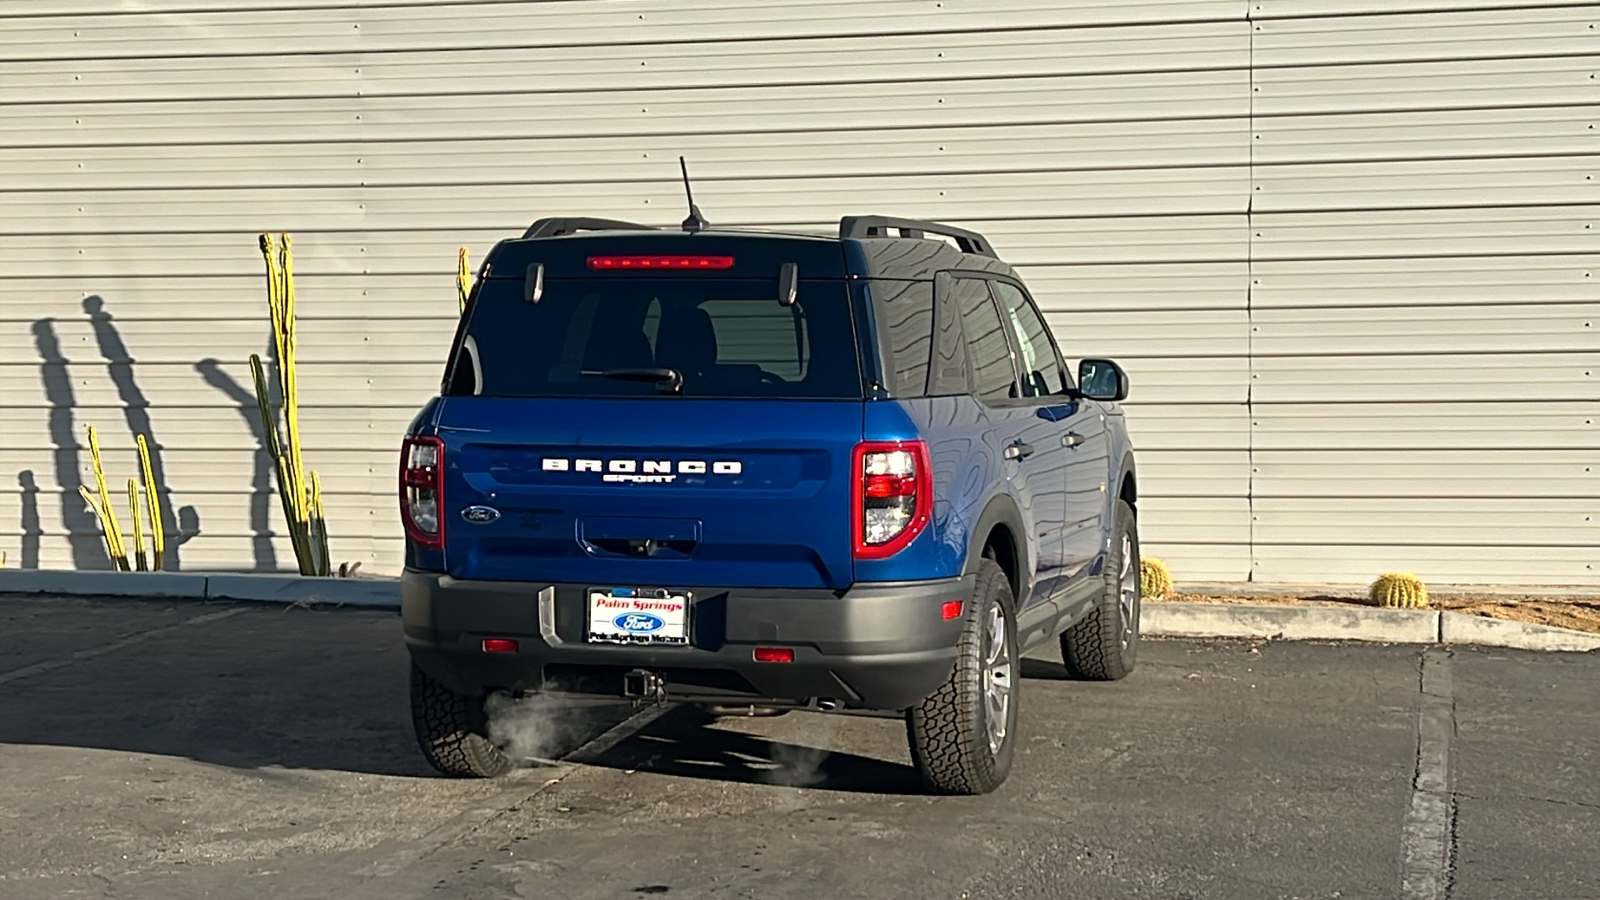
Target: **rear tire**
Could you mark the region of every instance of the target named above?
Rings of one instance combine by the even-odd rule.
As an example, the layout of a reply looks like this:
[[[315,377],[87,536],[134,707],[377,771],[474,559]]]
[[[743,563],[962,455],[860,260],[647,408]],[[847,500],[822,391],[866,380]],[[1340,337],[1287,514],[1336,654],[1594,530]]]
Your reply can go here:
[[[1102,572],[1103,586],[1095,609],[1060,636],[1063,661],[1069,674],[1083,680],[1110,681],[1123,679],[1135,669],[1139,641],[1140,587],[1140,560],[1136,518],[1133,508],[1124,500],[1117,499],[1110,551]]]
[[[413,663],[411,668],[410,691],[413,724],[420,748],[430,764],[443,775],[461,778],[494,778],[505,774],[515,767],[513,760],[490,740],[487,734],[487,716],[484,709],[484,697],[459,694],[434,679]]]
[[[1017,727],[1019,657],[1013,596],[1004,572],[992,559],[980,561],[974,594],[968,605],[956,662],[948,682],[907,712],[907,733],[913,762],[928,790],[945,794],[982,794],[992,791],[1005,781],[1013,759]]]

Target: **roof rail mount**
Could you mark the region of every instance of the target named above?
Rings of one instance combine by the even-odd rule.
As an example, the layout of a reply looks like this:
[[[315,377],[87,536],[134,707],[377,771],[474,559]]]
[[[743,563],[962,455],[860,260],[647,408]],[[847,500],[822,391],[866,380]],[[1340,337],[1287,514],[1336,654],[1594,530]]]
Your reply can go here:
[[[893,237],[890,230],[897,230],[899,238],[923,238],[929,234],[952,238],[962,252],[997,258],[988,239],[977,232],[928,221],[881,216],[847,216],[840,219],[839,234],[840,239],[860,238]]]
[[[574,234],[581,231],[627,230],[659,230],[652,226],[610,219],[587,217],[551,217],[538,219],[524,232],[523,239],[551,237]]]

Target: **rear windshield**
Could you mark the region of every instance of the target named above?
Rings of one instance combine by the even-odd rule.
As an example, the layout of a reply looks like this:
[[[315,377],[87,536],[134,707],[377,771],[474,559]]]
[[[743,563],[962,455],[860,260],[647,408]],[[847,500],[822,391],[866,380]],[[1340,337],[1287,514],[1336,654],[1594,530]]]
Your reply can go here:
[[[797,302],[787,307],[777,301],[777,280],[687,277],[547,279],[539,303],[526,302],[522,280],[484,281],[470,313],[446,393],[502,397],[654,397],[858,399],[863,395],[848,293],[843,281],[801,281]]]

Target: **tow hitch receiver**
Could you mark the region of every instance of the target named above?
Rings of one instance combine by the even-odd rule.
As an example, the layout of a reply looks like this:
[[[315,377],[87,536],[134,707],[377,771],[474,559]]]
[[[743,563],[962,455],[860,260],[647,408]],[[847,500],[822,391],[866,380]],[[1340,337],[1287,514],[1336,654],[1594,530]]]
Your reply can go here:
[[[642,669],[634,669],[623,675],[623,696],[634,701],[635,706],[665,702],[667,694],[665,682],[658,673]]]

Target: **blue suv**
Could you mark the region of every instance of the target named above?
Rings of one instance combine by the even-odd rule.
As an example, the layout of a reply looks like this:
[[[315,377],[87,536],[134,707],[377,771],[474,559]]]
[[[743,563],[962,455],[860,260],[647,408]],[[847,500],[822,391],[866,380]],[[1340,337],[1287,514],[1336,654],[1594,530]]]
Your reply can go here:
[[[494,692],[593,695],[771,710],[857,711],[905,718],[913,763],[931,791],[986,793],[1005,780],[1017,741],[1019,655],[1058,636],[1067,670],[1081,679],[1118,680],[1133,669],[1140,634],[1135,464],[1120,405],[1128,380],[1110,360],[1083,360],[1074,381],[1027,289],[981,234],[934,223],[882,217],[845,217],[835,236],[693,228],[675,231],[597,219],[544,219],[487,256],[454,339],[440,395],[416,415],[403,445],[399,490],[407,543],[402,593],[416,735],[431,764],[450,776],[498,776],[515,763],[488,735],[484,700]]]

